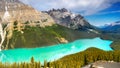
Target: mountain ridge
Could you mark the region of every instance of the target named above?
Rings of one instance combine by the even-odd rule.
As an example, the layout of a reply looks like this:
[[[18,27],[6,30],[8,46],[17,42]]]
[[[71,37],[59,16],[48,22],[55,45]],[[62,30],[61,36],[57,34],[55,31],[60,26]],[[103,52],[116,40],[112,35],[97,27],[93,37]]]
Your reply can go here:
[[[47,11],[44,12],[47,13],[54,19],[57,24],[67,27],[73,29],[79,29],[83,30],[84,28],[84,30],[93,28],[93,27],[90,23],[89,25],[89,21],[88,23],[84,18],[84,17],[79,14],[75,14],[64,8],[60,9],[54,9]]]
[[[120,21],[117,21],[117,22],[105,25],[105,26],[101,28],[103,31],[103,32],[114,33],[120,33]]]

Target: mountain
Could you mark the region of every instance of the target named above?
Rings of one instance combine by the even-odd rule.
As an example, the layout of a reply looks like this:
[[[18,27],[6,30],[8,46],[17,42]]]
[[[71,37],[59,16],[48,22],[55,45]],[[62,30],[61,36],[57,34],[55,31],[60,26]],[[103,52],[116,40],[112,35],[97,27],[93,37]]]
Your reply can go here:
[[[0,29],[1,33],[0,34],[1,40],[0,45],[0,49],[4,49],[21,48],[33,48],[37,47],[53,45],[62,43],[66,43],[71,42],[78,39],[83,38],[93,38],[98,36],[98,32],[94,30],[86,28],[91,27],[89,23],[87,22],[81,24],[79,21],[78,24],[75,22],[75,26],[74,24],[75,29],[78,28],[78,29],[81,28],[84,30],[75,30],[64,26],[65,25],[61,25],[55,22],[57,21],[47,13],[35,10],[35,9],[30,6],[27,5],[23,3],[18,0],[0,0],[0,6],[3,6],[0,9]],[[75,20],[76,21],[78,21],[81,16],[79,15],[74,18]],[[70,22],[69,19],[65,18],[64,20],[67,21],[64,23]],[[74,22],[73,20],[70,21],[72,21]],[[81,20],[84,21],[86,20]],[[85,30],[87,31],[82,31]],[[64,15],[64,12],[63,13]],[[79,25],[81,26],[78,26]]]
[[[105,26],[101,28],[104,32],[115,33],[120,33],[120,21],[117,21],[117,22],[105,25]]]
[[[57,24],[67,27],[72,29],[79,30],[86,30],[91,29],[95,30],[96,28],[90,24],[89,25],[89,21],[88,23],[84,18],[84,17],[79,14],[76,14],[71,12],[64,8],[60,9],[53,9],[45,12],[47,13],[54,19]]]
[[[1,40],[0,45],[0,51],[1,49],[1,48],[8,49],[8,47],[9,47],[13,48],[14,46],[14,44],[9,40],[13,40],[11,39],[15,37],[13,36],[16,35],[16,31],[17,31],[23,34],[23,33],[27,33],[25,32],[27,31],[24,32],[25,29],[26,31],[26,26],[27,27],[31,27],[29,28],[36,27],[43,27],[43,28],[47,26],[51,26],[55,24],[54,20],[46,13],[42,13],[42,12],[36,10],[30,6],[27,5],[23,3],[18,0],[0,0],[0,35],[1,39],[0,40]],[[14,43],[16,44],[19,42]],[[15,39],[18,37],[14,36],[16,37]],[[23,39],[22,41],[24,41]]]
[[[29,25],[33,26],[32,25],[34,26],[35,25],[43,26],[44,27],[46,25],[51,25],[55,22],[53,20],[49,15],[36,10],[30,6],[27,5],[23,3],[18,0],[0,0],[0,7],[1,5],[0,10],[0,22],[2,22],[4,24],[11,22],[17,21],[23,23],[23,24],[28,21],[32,24]],[[36,21],[36,25],[35,23]],[[34,24],[33,23],[34,21]]]

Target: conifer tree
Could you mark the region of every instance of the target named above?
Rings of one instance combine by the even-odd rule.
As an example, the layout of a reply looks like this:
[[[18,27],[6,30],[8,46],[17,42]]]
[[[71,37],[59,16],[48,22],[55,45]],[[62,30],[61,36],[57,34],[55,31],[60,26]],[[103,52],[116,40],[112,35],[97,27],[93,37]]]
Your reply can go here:
[[[44,64],[44,68],[47,68],[47,61],[45,59]]]

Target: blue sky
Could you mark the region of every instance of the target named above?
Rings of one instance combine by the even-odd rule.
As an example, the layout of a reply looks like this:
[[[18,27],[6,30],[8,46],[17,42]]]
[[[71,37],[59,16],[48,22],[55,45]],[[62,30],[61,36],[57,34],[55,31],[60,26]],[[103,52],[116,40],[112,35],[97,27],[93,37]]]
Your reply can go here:
[[[120,20],[120,0],[20,0],[27,4],[31,5],[32,6],[38,10],[43,11],[49,10],[53,8],[57,9],[60,8],[66,8],[74,13],[78,13],[84,16],[86,20],[92,24],[98,26],[103,25],[108,23],[112,23]]]
[[[112,5],[112,6],[97,13],[90,15],[84,17],[90,22],[90,23],[94,25],[99,26],[106,24],[113,23],[117,21],[120,21],[120,2],[118,2],[113,4]]]

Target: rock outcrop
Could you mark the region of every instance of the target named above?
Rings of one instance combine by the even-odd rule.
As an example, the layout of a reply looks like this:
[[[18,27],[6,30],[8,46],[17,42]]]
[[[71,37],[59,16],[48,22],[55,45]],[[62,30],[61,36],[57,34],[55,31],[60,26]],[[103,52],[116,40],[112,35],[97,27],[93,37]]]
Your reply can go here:
[[[91,64],[87,65],[81,68],[119,68],[120,67],[120,63],[112,61],[99,61],[95,62]]]

